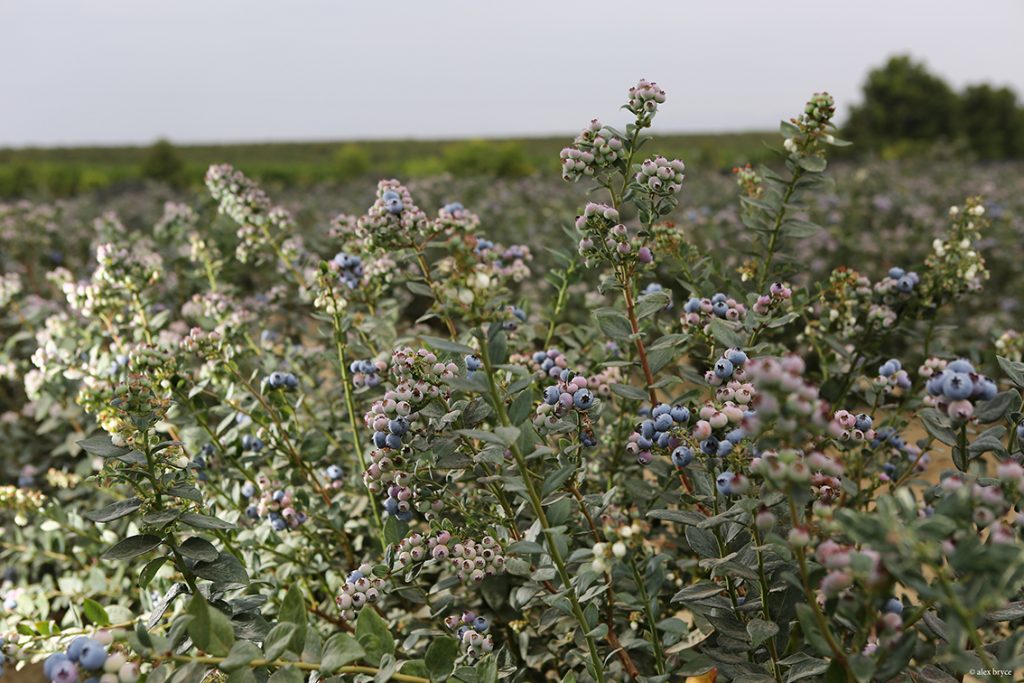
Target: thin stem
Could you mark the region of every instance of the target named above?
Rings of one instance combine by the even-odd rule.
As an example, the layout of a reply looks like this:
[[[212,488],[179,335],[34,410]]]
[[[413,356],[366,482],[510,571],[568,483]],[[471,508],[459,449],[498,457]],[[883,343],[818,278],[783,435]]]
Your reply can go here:
[[[594,676],[599,683],[605,682],[602,660],[598,652],[594,637],[588,634],[591,629],[584,614],[574,587],[558,546],[553,540],[553,530],[546,516],[542,500],[537,490],[525,458],[518,444],[514,442],[510,447],[518,470],[524,482],[527,494],[537,519],[545,533],[549,553],[564,586],[575,618],[581,629],[589,651]],[[480,345],[480,356],[485,368],[489,394],[502,426],[512,427],[504,401],[499,392],[485,334],[484,340]]]
[[[804,173],[802,167],[797,166],[783,194],[781,204],[775,220],[766,250],[765,258],[759,271],[757,285],[757,292],[762,292],[766,286],[770,268],[777,248],[782,226],[786,213],[788,204],[795,190],[797,183]]]

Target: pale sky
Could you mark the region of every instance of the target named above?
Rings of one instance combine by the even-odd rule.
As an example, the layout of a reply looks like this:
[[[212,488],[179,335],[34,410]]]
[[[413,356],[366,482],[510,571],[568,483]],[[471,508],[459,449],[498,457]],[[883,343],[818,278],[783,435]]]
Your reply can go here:
[[[162,135],[178,142],[424,138],[573,134],[596,115],[609,124],[624,122],[625,91],[641,76],[658,82],[669,94],[656,128],[672,132],[766,129],[797,111],[810,93],[827,88],[838,99],[841,113],[857,96],[867,70],[895,53],[910,53],[958,87],[981,80],[1010,86],[1024,96],[1024,3],[1020,0],[801,0],[615,1],[509,0],[0,0],[0,146],[147,143]]]

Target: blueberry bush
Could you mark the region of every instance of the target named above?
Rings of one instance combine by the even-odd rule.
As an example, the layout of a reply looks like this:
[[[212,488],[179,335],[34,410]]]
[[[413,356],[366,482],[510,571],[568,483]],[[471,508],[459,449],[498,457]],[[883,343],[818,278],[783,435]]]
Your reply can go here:
[[[649,130],[667,95],[643,79],[628,94],[622,128],[593,120],[561,154],[562,190],[537,177],[474,185],[471,179],[442,178],[410,187],[386,179],[365,199],[317,197],[309,203],[279,204],[241,172],[225,165],[208,169],[208,197],[171,200],[148,228],[128,227],[149,209],[128,201],[98,213],[92,205],[17,203],[0,206],[4,273],[0,286],[2,445],[0,635],[5,671],[39,660],[52,683],[384,681],[764,681],[1010,681],[1024,666],[1023,337],[1011,326],[1020,311],[1020,183],[996,166],[965,182],[926,185],[892,166],[828,169],[828,151],[837,145],[833,99],[821,92],[782,127],[776,163],[691,181],[682,162],[649,151]],[[979,179],[999,200],[952,194]],[[360,203],[369,208],[328,218],[321,207]]]

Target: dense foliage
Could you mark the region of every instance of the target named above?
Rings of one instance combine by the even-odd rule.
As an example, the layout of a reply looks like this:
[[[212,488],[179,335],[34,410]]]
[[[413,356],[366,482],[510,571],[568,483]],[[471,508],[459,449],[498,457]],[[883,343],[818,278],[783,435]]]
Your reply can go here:
[[[444,177],[408,186],[384,179],[369,197],[310,196],[285,207],[230,165],[209,168],[206,199],[168,202],[152,229],[131,228],[148,210],[131,198],[110,202],[92,223],[90,203],[2,205],[3,457],[0,632],[6,668],[42,659],[53,683],[183,683],[211,676],[241,683],[351,678],[412,681],[576,680],[678,680],[690,675],[741,681],[1010,679],[1024,665],[1023,338],[1010,327],[1020,316],[1021,180],[1003,168],[912,177],[889,165],[827,171],[827,152],[837,145],[832,97],[816,93],[797,117],[782,123],[776,163],[722,177],[686,178],[684,163],[647,151],[647,132],[666,93],[643,80],[630,90],[622,129],[593,120],[559,156],[566,187],[549,189],[537,178],[500,182]]]

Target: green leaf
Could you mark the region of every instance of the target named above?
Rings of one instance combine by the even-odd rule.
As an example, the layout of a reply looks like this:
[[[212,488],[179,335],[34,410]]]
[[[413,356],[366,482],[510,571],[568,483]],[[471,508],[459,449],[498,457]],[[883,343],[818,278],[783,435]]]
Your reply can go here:
[[[226,552],[221,552],[218,558],[211,562],[198,562],[192,570],[198,576],[216,583],[225,584],[248,584],[249,580],[248,574],[237,558]]]
[[[183,556],[193,560],[210,562],[216,560],[219,555],[218,550],[209,542],[199,537],[190,537],[179,546],[179,550]]]
[[[650,395],[642,389],[631,385],[613,383],[610,388],[613,393],[629,400],[648,401]]]
[[[459,654],[459,643],[452,637],[434,637],[426,651],[424,661],[431,681],[439,682],[447,680],[448,676],[453,672],[455,661]]]
[[[268,683],[304,683],[305,677],[301,670],[293,666],[287,666],[276,671],[268,678]]]
[[[416,281],[407,281],[406,286],[412,293],[430,298],[434,298],[434,293],[430,286],[422,282]]]
[[[189,635],[198,647],[215,656],[226,656],[235,642],[233,627],[229,619],[217,609],[210,607],[202,596],[196,595],[190,602],[186,613],[194,617],[189,623],[187,629]]]
[[[807,171],[817,173],[825,171],[827,167],[827,162],[825,158],[816,156],[802,156],[797,161],[798,165]]]
[[[741,348],[745,345],[745,339],[738,333],[736,324],[730,323],[723,319],[715,317],[711,319],[710,328],[712,336],[723,346]]]
[[[619,311],[611,308],[602,308],[594,310],[593,314],[596,319],[601,330],[607,336],[617,340],[624,340],[629,338],[633,332],[628,318]]]
[[[779,632],[779,628],[777,624],[758,618],[754,618],[749,621],[746,626],[747,632],[750,637],[752,647],[756,648],[769,639],[773,637]]]
[[[465,355],[476,355],[477,351],[467,345],[437,337],[421,335],[421,339],[427,344],[436,350]]]
[[[387,624],[379,614],[371,607],[360,611],[356,624],[356,637],[366,652],[366,660],[377,666],[383,656],[394,654],[395,650],[395,642]]]
[[[798,219],[789,219],[784,221],[781,227],[781,231],[787,236],[798,238],[810,237],[817,234],[822,231],[822,227],[809,221]]]
[[[342,666],[361,659],[366,655],[365,651],[358,641],[350,634],[341,632],[332,635],[326,642],[323,648],[323,655],[320,667],[322,672],[328,674],[332,673]]]
[[[134,497],[127,499],[115,502],[95,511],[83,513],[83,517],[97,523],[103,523],[112,521],[126,516],[137,510],[141,507],[142,502],[140,498]]]
[[[83,603],[83,611],[86,617],[95,624],[101,626],[108,626],[110,623],[110,619],[106,611],[103,606],[93,600],[86,598]]]
[[[78,446],[88,453],[93,455],[97,455],[104,458],[110,458],[119,457],[128,454],[133,449],[114,446],[109,436],[105,434],[100,434],[77,442]]]
[[[1012,360],[1002,357],[997,357],[997,360],[1002,370],[1011,381],[1020,388],[1024,388],[1024,363]]]
[[[660,290],[645,294],[639,298],[636,307],[636,314],[638,318],[643,319],[664,310],[671,303],[672,299],[671,294],[665,290]]]
[[[163,539],[159,536],[148,534],[127,537],[116,544],[103,553],[102,558],[109,560],[128,560],[151,551],[161,544]]]
[[[147,587],[151,582],[159,570],[169,559],[167,556],[160,556],[150,561],[145,565],[140,573],[139,580],[139,586],[143,588]]]
[[[229,673],[235,670],[246,666],[252,661],[262,657],[262,652],[259,647],[249,641],[243,640],[239,640],[234,643],[225,660],[218,666],[221,670]]]
[[[234,530],[236,525],[226,522],[215,517],[192,512],[184,512],[180,518],[181,522],[195,528],[207,530]]]
[[[307,613],[305,600],[301,590],[297,584],[293,583],[286,594],[279,615],[279,621],[293,623],[298,627],[289,645],[289,650],[300,654],[304,647],[307,628]]]
[[[1002,419],[1012,410],[1020,405],[1020,396],[1014,388],[1000,393],[990,400],[979,402],[974,412],[974,416],[981,423],[990,423]]]
[[[298,630],[298,626],[292,623],[282,622],[274,626],[266,636],[263,643],[264,654],[266,659],[273,660],[281,656],[289,648],[292,638]],[[300,654],[300,651],[294,651],[294,654]]]

